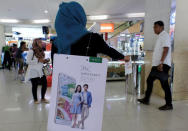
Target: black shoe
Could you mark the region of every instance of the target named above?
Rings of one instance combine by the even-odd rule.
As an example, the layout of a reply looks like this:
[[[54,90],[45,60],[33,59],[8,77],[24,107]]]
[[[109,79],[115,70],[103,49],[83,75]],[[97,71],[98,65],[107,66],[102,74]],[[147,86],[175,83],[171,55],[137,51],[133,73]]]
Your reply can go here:
[[[165,105],[161,107],[159,107],[159,110],[163,111],[172,110],[173,110],[173,106],[171,105]]]
[[[144,99],[137,99],[137,101],[145,105],[149,105],[149,101],[147,101],[147,100],[143,98]]]

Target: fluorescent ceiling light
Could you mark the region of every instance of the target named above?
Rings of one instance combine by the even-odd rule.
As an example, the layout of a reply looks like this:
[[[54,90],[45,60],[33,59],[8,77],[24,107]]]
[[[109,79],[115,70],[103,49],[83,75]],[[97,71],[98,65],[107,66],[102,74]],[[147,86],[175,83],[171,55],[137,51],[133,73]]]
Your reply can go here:
[[[45,10],[44,13],[47,14],[48,12],[48,10]]]
[[[18,23],[20,21],[16,19],[0,19],[0,22],[5,23]]]
[[[40,20],[33,20],[33,23],[37,24],[48,23],[51,21],[48,19],[42,19]]]
[[[91,20],[105,20],[109,18],[109,16],[107,15],[98,15],[94,16],[88,16],[88,19]]]
[[[126,17],[132,18],[137,17],[145,17],[145,13],[129,13],[125,15],[127,16]]]

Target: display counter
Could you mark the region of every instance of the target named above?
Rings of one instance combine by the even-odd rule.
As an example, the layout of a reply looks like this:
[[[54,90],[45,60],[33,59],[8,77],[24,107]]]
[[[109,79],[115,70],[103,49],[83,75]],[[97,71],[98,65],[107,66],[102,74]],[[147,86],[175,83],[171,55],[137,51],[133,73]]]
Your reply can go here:
[[[108,62],[108,66],[107,79],[107,80],[111,81],[109,80],[125,80],[125,62],[123,61],[110,61],[112,62]],[[136,65],[136,72],[141,72],[142,66],[143,64],[144,66],[144,61],[134,61],[132,62],[135,67]]]
[[[132,64],[133,71],[131,75],[125,76],[125,62],[123,61],[111,61],[113,62],[108,62],[108,68],[107,77],[107,81],[125,81],[125,86],[127,90],[128,93],[137,93],[135,94],[140,95],[144,93],[145,74],[145,65],[144,61],[133,61]]]

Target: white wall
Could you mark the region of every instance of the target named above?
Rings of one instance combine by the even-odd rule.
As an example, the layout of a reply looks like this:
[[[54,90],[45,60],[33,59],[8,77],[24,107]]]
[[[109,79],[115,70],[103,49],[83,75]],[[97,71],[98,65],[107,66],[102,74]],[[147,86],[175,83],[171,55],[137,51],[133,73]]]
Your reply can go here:
[[[145,39],[144,44],[144,49],[147,50],[153,50],[155,43],[157,38],[153,31],[153,25],[155,21],[162,20],[165,24],[165,29],[168,33],[169,31],[170,16],[171,6],[171,0],[145,0],[146,3],[145,8],[146,15],[145,17],[144,34]]]

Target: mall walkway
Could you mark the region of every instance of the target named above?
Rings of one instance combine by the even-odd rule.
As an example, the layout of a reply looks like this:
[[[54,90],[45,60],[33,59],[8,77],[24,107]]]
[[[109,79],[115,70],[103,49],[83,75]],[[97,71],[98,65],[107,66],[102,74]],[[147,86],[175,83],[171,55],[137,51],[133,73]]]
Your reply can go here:
[[[123,82],[108,82],[107,85],[104,113],[103,127],[103,131],[165,131],[187,131],[188,127],[188,101],[176,102],[174,104],[175,109],[172,111],[164,112],[158,111],[157,107],[162,105],[161,104],[164,100],[156,97],[152,97],[152,106],[146,106],[137,104],[134,97],[128,96],[126,101],[125,97],[124,84]],[[47,128],[48,113],[49,105],[39,104],[41,105],[34,105],[32,102],[31,89],[31,85],[26,85],[14,80],[14,73],[12,72],[0,70],[0,131],[47,131],[46,126]],[[49,89],[48,91],[48,99],[49,97]]]

